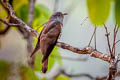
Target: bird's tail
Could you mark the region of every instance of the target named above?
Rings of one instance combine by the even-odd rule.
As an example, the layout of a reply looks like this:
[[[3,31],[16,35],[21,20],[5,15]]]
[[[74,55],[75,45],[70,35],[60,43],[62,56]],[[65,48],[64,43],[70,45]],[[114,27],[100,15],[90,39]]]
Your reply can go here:
[[[42,72],[45,73],[46,73],[48,66],[48,57],[46,60],[45,58],[42,62]]]

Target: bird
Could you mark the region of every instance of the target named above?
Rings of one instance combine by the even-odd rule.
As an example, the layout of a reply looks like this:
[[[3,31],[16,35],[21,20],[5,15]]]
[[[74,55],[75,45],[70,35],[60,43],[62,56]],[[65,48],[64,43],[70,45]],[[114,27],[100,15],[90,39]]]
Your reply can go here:
[[[51,53],[56,44],[59,37],[60,36],[63,24],[64,15],[68,15],[66,14],[68,13],[56,12],[49,18],[48,23],[47,21],[39,35],[37,43],[35,48],[31,54],[31,56],[29,57],[31,57],[40,49],[43,56],[42,63],[42,72],[45,73],[46,73],[48,66],[48,60],[49,56]]]

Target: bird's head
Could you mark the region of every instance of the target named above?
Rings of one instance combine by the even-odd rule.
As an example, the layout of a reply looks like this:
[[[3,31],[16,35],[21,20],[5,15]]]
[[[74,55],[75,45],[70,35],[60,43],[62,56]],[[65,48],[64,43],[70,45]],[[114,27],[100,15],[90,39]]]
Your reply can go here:
[[[61,22],[62,24],[64,17],[64,15],[68,15],[66,14],[68,13],[56,12],[50,17],[50,19]]]

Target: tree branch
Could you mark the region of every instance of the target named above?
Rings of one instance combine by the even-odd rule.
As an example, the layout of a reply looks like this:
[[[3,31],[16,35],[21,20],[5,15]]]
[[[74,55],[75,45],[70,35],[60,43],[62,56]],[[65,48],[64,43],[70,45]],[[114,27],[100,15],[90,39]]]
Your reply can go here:
[[[11,26],[19,26],[19,24],[15,24],[7,22],[8,21],[2,20],[0,17],[0,21],[7,25],[5,29],[0,31],[0,35],[6,34],[9,30]]]
[[[56,46],[57,44],[57,46],[62,48],[65,49],[69,50],[70,51],[74,52],[78,54],[88,54],[93,57],[96,58],[98,58],[105,61],[110,62],[110,56],[109,56],[106,54],[104,54],[96,50],[95,50],[91,47],[87,47],[83,49],[77,48],[69,45],[62,42],[57,42]]]
[[[21,25],[19,24],[15,24],[7,22],[8,21],[2,20],[0,17],[0,21],[9,26],[16,26],[16,27]]]
[[[110,56],[113,57],[114,56],[111,50],[111,47],[109,39],[110,32],[109,34],[106,26],[104,23],[104,27],[106,31],[106,35],[108,44],[109,52],[110,52]]]
[[[26,24],[20,19],[16,16],[14,11],[11,5],[5,0],[1,0],[1,2],[8,11],[10,14],[11,19],[12,17],[12,21],[13,19],[16,24],[21,24],[18,26],[24,29],[30,33],[31,33],[31,35],[38,37],[39,35],[37,32]]]
[[[29,14],[28,19],[28,24],[32,29],[32,22],[34,18],[34,8],[35,0],[29,0],[29,12],[28,16]],[[28,53],[31,53],[33,49],[33,38],[28,32],[27,45]]]

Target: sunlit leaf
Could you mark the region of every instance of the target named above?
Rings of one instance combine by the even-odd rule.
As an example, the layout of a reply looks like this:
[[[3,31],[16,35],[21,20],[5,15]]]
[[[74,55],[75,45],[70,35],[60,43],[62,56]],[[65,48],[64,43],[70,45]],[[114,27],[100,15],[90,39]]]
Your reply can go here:
[[[0,5],[0,14],[3,14],[1,15],[0,16],[0,18],[4,19],[5,18],[9,15],[8,14],[7,12],[1,4]]]
[[[55,62],[55,58],[49,56],[48,63],[48,71],[51,70],[51,69],[53,66]],[[53,53],[52,51],[51,55]]]
[[[60,75],[56,77],[57,78],[53,80],[70,80],[70,78],[66,76],[62,75]]]
[[[49,80],[47,78],[43,78],[40,80]]]
[[[57,62],[61,65],[62,65],[62,62],[60,54],[58,50],[59,50],[59,48],[55,46],[55,47],[52,52],[50,56],[49,55],[48,67],[48,71],[50,71],[56,61]],[[42,64],[41,66],[42,56],[43,58],[42,53],[40,54],[41,53],[35,55],[35,70],[39,70],[41,73]]]
[[[4,23],[0,22],[0,30],[1,32],[4,28],[3,29],[3,24]]]
[[[89,17],[92,23],[93,24],[97,26],[104,24],[107,19],[109,15],[110,9],[110,4],[111,0],[87,0],[88,11]]]
[[[43,57],[42,54],[38,53],[40,54],[36,54],[35,57],[35,70],[42,72],[41,71],[42,67],[41,62]],[[48,66],[48,70],[46,71],[49,71],[53,66],[55,62],[54,58],[50,57],[49,56]]]
[[[28,67],[22,66],[20,69],[20,75],[22,79],[23,80],[39,80],[35,74],[32,70],[33,69],[31,69]]]
[[[55,61],[57,61],[59,65],[62,65],[62,61],[61,56],[59,50],[59,49],[56,45],[53,50],[51,55],[49,56],[55,58]]]
[[[5,61],[0,61],[0,80],[7,80],[8,77],[10,73],[10,64]]]
[[[120,27],[120,0],[115,0],[115,17],[117,25]]]
[[[33,24],[32,24],[34,29],[38,29],[39,27],[47,22],[51,14],[50,10],[45,6],[41,4],[37,4],[35,7],[34,18]],[[41,30],[38,30],[39,33]]]
[[[20,8],[16,10],[16,15],[26,23],[27,23],[28,19],[28,4],[23,4]]]
[[[41,71],[42,67],[41,63],[42,59],[42,54],[38,53],[40,54],[36,54],[35,57],[35,62],[34,66],[35,70],[42,72]]]
[[[16,13],[16,10],[20,9],[21,7],[22,6],[29,3],[28,0],[13,0],[13,7]]]
[[[0,17],[1,19],[5,19],[8,15],[8,13],[7,12],[1,4],[0,2]],[[4,28],[4,22],[3,24],[0,20],[0,30],[3,30]]]

